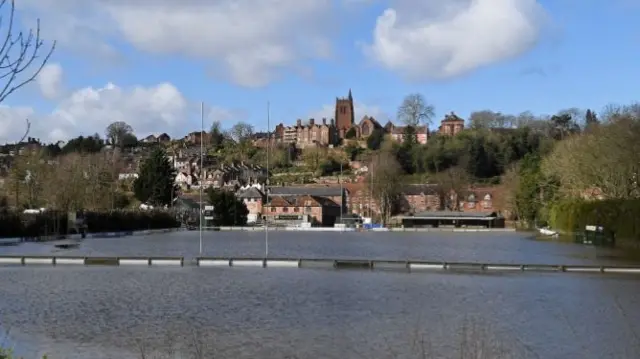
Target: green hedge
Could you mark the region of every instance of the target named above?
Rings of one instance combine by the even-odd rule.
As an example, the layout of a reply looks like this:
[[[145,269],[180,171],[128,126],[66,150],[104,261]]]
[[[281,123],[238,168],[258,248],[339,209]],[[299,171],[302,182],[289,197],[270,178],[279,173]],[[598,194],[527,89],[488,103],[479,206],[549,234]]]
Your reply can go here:
[[[87,225],[89,232],[104,232],[127,231],[154,229],[177,228],[181,225],[173,213],[165,211],[111,211],[113,212],[102,213],[90,212],[86,214]]]
[[[181,225],[173,213],[165,211],[132,211],[119,210],[107,212],[84,212],[88,231],[92,233],[99,232],[113,232],[155,229],[177,228]],[[0,237],[37,237],[55,234],[68,234],[68,217],[66,213],[51,211],[36,215],[19,213],[7,211],[2,211],[0,215]]]
[[[603,226],[606,231],[615,233],[617,238],[625,238],[629,239],[640,240],[640,200],[608,200],[596,201],[574,200],[568,200],[554,204],[551,208],[549,221],[552,228],[562,231],[569,232],[578,232],[583,231],[586,225],[594,225]]]

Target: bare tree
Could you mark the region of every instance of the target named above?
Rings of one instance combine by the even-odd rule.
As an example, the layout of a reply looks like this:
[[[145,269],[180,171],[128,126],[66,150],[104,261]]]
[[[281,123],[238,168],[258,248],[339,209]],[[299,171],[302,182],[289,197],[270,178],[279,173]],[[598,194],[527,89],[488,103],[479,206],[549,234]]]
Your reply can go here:
[[[106,137],[112,145],[121,146],[126,137],[133,134],[133,128],[125,122],[121,121],[117,121],[110,124],[106,129],[105,133]]]
[[[11,167],[8,190],[9,198],[12,198],[16,207],[24,205],[30,208],[34,208],[42,205],[39,201],[45,174],[42,170],[41,155],[30,151],[29,152],[15,156],[14,160]]]
[[[426,125],[430,124],[433,117],[435,109],[432,105],[429,105],[423,95],[415,93],[406,96],[403,100],[402,104],[399,107],[397,113],[397,118],[408,126],[416,127],[420,125]]]
[[[230,129],[230,134],[234,141],[238,143],[244,142],[249,139],[254,134],[254,130],[253,126],[247,123],[243,122],[238,122]]]
[[[36,30],[30,28],[28,32],[14,30],[14,26],[17,26],[15,19],[15,0],[11,0],[10,4],[7,0],[0,0],[0,28],[5,27],[4,40],[0,39],[1,44],[0,49],[0,103],[3,103],[9,95],[29,83],[34,81],[48,61],[55,49],[56,43],[55,41],[47,48],[44,41],[40,36],[40,19],[37,20]],[[28,135],[30,128],[30,124],[28,120],[25,134],[19,142],[22,142]]]
[[[1,88],[0,93],[0,103],[4,102],[5,99],[15,91],[25,85],[31,82],[36,78],[51,56],[55,48],[56,43],[55,40],[49,49],[44,48],[44,41],[40,36],[40,20],[38,19],[35,31],[31,28],[27,35],[22,31],[15,31],[15,0],[11,0],[10,4],[5,0],[0,0],[0,11],[5,10],[9,4],[8,23],[0,23],[0,26],[6,25],[6,32],[5,37],[0,48],[0,78],[5,84],[0,84]],[[26,71],[34,66],[35,70],[24,77],[21,75]]]
[[[464,192],[468,187],[470,182],[469,176],[463,168],[459,167],[454,167],[435,174],[431,178],[431,182],[432,182],[438,185],[437,189],[441,205],[444,209],[454,211],[461,210],[460,206],[460,202],[463,198]]]
[[[390,218],[397,206],[401,188],[402,179],[399,175],[403,170],[393,154],[387,151],[383,151],[373,156],[370,165],[370,179],[366,182],[370,185],[370,190],[374,199],[379,207],[383,225],[389,223]]]
[[[503,128],[510,128],[515,127],[517,121],[515,116],[511,115],[506,115],[498,112],[494,112],[489,110],[484,110],[471,113],[468,121],[471,128],[476,129]]]

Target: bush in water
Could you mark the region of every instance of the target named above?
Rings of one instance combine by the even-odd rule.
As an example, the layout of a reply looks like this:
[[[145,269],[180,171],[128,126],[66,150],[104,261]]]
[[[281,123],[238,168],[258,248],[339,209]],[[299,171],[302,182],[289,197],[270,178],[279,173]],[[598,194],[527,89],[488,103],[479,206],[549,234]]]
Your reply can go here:
[[[180,227],[180,223],[172,212],[159,210],[149,211],[116,210],[105,212],[83,212],[88,232],[111,232],[174,228]],[[37,214],[31,214],[3,211],[0,215],[0,237],[19,237],[34,238],[53,235],[70,233],[68,217],[67,213],[55,211],[48,211]]]

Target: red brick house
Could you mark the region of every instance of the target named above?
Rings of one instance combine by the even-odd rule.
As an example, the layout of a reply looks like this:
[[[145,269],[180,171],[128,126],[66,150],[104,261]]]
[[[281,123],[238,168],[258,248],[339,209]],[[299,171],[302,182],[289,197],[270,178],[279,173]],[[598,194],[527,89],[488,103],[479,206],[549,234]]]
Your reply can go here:
[[[247,218],[247,223],[253,223],[260,222],[263,210],[263,205],[265,196],[258,188],[252,187],[246,188],[248,189],[241,190],[236,193],[237,198],[243,201],[247,208],[249,212]]]
[[[263,217],[269,222],[292,223],[304,221],[303,217],[307,216],[310,223],[326,226],[332,226],[340,216],[340,206],[329,198],[307,195],[300,196],[274,196],[269,198],[269,202],[263,205]]]
[[[495,187],[487,187],[483,188],[475,188],[465,191],[459,196],[460,206],[460,210],[464,212],[485,212],[489,213],[499,211],[494,204],[494,197],[497,191]]]

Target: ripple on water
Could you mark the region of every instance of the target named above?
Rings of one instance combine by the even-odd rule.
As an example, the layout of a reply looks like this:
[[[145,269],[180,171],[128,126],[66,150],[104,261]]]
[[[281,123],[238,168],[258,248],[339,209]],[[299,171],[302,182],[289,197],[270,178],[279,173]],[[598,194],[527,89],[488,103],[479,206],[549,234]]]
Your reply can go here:
[[[523,357],[566,358],[637,358],[640,352],[633,334],[639,322],[637,280],[622,277],[558,274],[508,274],[478,275],[423,273],[396,273],[292,269],[208,268],[0,267],[0,319],[3,326],[13,330],[12,337],[24,352],[38,354],[32,348],[52,354],[51,358],[135,358],[140,343],[166,353],[170,347],[186,350],[192,349],[194,340],[205,343],[205,349],[233,358],[275,358],[414,357],[418,334],[424,333],[435,357],[453,357],[460,345],[460,331],[470,318]],[[516,235],[400,235],[354,234],[288,233],[281,236],[272,235],[270,252],[277,256],[322,256],[435,259],[549,263],[602,263],[594,256],[584,258],[590,248],[530,241]],[[196,255],[198,234],[184,233],[152,238],[89,240],[73,253],[100,255]],[[263,238],[255,233],[229,234],[206,237],[205,248],[210,255],[260,255]],[[20,253],[40,254],[52,251],[48,245],[26,245],[12,248]]]

